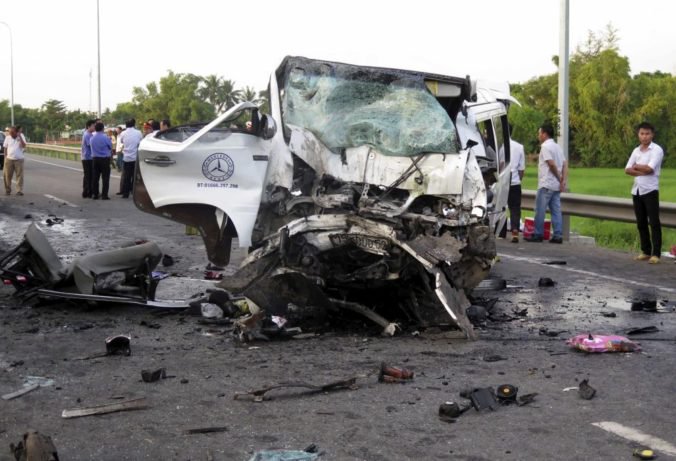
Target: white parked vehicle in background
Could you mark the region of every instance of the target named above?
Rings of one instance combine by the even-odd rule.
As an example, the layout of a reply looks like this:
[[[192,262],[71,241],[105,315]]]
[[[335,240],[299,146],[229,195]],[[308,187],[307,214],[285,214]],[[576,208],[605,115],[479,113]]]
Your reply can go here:
[[[466,294],[487,275],[495,256],[495,229],[504,222],[509,180],[508,92],[478,86],[469,79],[403,70],[374,68],[288,56],[271,76],[269,89],[271,114],[261,114],[258,107],[247,102],[236,105],[207,125],[179,126],[142,140],[137,165],[134,198],[138,208],[200,229],[211,263],[227,265],[233,239],[251,251],[234,277],[225,278],[220,286],[245,295],[274,315],[283,314],[292,305],[326,305],[368,310],[373,319],[386,319],[423,326],[449,324],[461,328],[470,339],[475,334],[464,312],[469,303]]]

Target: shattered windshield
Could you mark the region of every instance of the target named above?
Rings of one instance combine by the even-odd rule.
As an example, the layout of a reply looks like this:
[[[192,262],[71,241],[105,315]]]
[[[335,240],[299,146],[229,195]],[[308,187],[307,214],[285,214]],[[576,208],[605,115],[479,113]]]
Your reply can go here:
[[[457,153],[456,133],[455,128],[448,114],[428,90],[422,76],[402,71],[369,68],[297,58],[288,59],[284,75],[282,107],[285,123],[302,127],[312,132],[332,151],[339,152],[345,148],[371,145],[385,155],[400,156],[412,156],[426,152]]]

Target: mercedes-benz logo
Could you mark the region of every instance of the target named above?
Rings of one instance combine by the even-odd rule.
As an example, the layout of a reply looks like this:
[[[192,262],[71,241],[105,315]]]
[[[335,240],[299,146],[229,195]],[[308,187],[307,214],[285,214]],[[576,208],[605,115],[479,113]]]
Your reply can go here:
[[[208,179],[219,182],[225,181],[233,175],[234,171],[234,162],[226,153],[215,153],[208,156],[204,161],[202,167],[202,174]]]

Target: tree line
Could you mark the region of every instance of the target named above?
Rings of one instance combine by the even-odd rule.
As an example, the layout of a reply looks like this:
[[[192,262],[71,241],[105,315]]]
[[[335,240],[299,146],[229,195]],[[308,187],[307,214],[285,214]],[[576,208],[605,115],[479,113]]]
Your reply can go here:
[[[569,152],[571,164],[590,167],[623,167],[633,149],[637,144],[636,126],[645,119],[656,127],[655,141],[665,149],[664,167],[676,167],[676,139],[673,128],[676,121],[676,77],[659,71],[651,73],[644,72],[631,76],[628,58],[620,55],[617,44],[618,40],[617,30],[610,25],[603,32],[597,33],[590,32],[585,42],[577,47],[570,60],[569,71]],[[548,121],[556,125],[558,121],[558,71],[532,79],[525,83],[512,85],[512,94],[523,106],[513,105],[510,109],[509,118],[514,127],[512,137],[524,144],[526,152],[534,153],[538,151],[536,135],[537,129],[543,122]],[[553,63],[558,66],[558,57],[553,57]]]
[[[610,25],[600,33],[590,32],[586,41],[577,47],[570,60],[569,141],[570,164],[593,167],[620,167],[624,165],[636,142],[635,127],[645,119],[657,127],[655,141],[665,149],[665,166],[676,167],[676,157],[670,154],[676,151],[676,137],[672,128],[676,120],[676,76],[661,72],[630,74],[629,59],[619,54],[617,31]],[[108,124],[119,124],[132,117],[140,120],[169,118],[174,125],[210,120],[237,102],[248,100],[263,106],[263,111],[268,112],[268,98],[265,91],[258,91],[248,86],[237,88],[235,82],[216,75],[200,76],[194,74],[169,72],[157,82],[151,82],[142,87],[133,87],[131,100],[118,104],[114,110],[106,110],[102,117]],[[508,116],[514,128],[512,138],[524,144],[527,153],[536,153],[539,149],[536,137],[537,128],[546,121],[558,124],[558,70],[520,84],[511,84],[512,94],[522,105],[512,105]],[[46,139],[58,137],[61,131],[83,127],[92,114],[80,110],[68,111],[62,101],[49,99],[38,110],[15,106],[15,119],[24,129],[31,140],[40,142]],[[0,120],[9,120],[9,103],[5,100],[0,102]],[[559,63],[556,55],[553,59],[554,66]]]

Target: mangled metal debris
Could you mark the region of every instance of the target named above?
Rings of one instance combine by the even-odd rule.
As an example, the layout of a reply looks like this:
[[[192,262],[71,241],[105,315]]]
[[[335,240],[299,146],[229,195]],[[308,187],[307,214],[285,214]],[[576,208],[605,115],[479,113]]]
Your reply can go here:
[[[367,67],[288,56],[270,78],[270,114],[261,114],[253,103],[240,103],[207,125],[176,127],[141,141],[133,201],[141,210],[200,229],[210,262],[222,267],[229,263],[233,238],[251,251],[237,273],[220,281],[219,287],[250,299],[265,310],[264,318],[286,317],[291,303],[312,316],[344,310],[357,311],[382,327],[386,335],[395,333],[401,325],[457,327],[470,339],[476,335],[464,311],[470,304],[466,295],[488,274],[496,254],[494,229],[502,227],[509,183],[509,137],[506,116],[508,86],[496,92],[468,79],[404,70]],[[255,314],[238,328],[248,336],[261,314]]]
[[[13,249],[0,256],[0,277],[15,288],[17,297],[25,301],[35,298],[48,299],[61,299],[119,303],[162,308],[187,308],[190,300],[155,300],[155,294],[159,282],[164,276],[153,271],[162,259],[162,253],[157,244],[145,241],[122,248],[87,255],[76,259],[69,265],[63,265],[60,259],[39,227],[34,222],[28,228],[21,243]]]

